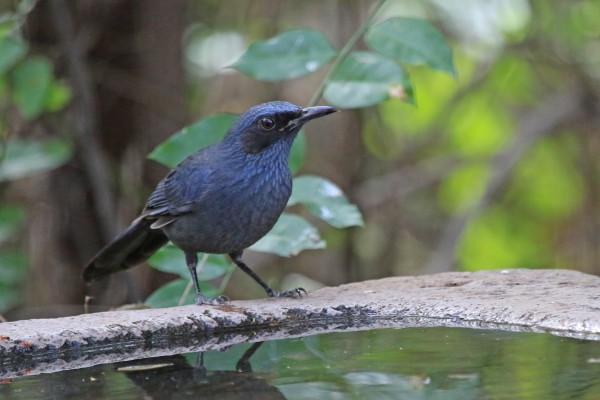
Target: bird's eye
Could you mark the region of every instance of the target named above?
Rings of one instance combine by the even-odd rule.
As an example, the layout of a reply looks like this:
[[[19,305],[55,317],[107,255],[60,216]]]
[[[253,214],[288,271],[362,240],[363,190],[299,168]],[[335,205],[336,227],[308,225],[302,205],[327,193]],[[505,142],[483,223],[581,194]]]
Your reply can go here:
[[[274,128],[275,124],[274,120],[270,118],[266,117],[260,119],[259,123],[262,128],[266,130],[270,130]]]

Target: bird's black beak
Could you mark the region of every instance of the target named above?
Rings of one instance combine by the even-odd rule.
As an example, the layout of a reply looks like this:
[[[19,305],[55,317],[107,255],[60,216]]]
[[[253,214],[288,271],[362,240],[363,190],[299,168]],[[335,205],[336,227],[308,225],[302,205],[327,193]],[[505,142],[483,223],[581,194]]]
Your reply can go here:
[[[289,130],[299,127],[303,125],[310,120],[322,117],[338,111],[336,108],[328,106],[315,106],[313,107],[309,107],[302,109],[302,115],[299,117],[290,121],[284,129]]]
[[[336,108],[328,106],[313,106],[315,107],[310,107],[302,109],[302,116],[295,120],[303,124],[310,120],[324,116],[338,111]]]

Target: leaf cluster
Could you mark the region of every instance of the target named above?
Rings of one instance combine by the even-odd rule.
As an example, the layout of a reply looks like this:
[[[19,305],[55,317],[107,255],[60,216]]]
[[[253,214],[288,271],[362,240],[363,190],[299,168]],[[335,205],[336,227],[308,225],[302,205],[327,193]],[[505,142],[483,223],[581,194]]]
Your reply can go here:
[[[442,34],[427,21],[413,18],[396,17],[371,26],[376,7],[343,49],[337,52],[321,32],[310,29],[294,29],[283,32],[271,38],[254,42],[232,67],[255,79],[273,82],[301,77],[315,72],[333,60],[327,75],[311,103],[316,103],[321,95],[330,103],[340,108],[358,108],[377,104],[394,97],[413,103],[413,88],[408,74],[402,65],[423,65],[455,75],[452,53]],[[309,175],[296,177],[288,206],[301,205],[313,216],[336,228],[344,228],[363,225],[362,215],[356,206],[350,203],[340,188],[325,178]],[[204,118],[181,130],[154,149],[149,157],[172,168],[193,152],[220,140],[236,117],[230,114],[215,114]],[[316,227],[307,219],[299,215],[285,212],[271,231],[249,249],[285,256],[295,255],[304,250],[325,248],[325,243]],[[175,273],[182,278],[160,288],[146,300],[149,305],[156,307],[194,302],[188,272],[181,253],[167,246],[150,259],[150,264],[161,271]],[[209,255],[200,262],[199,275],[202,281],[225,277],[220,288],[202,283],[210,295],[219,293],[233,271],[223,256]],[[290,168],[295,172],[299,170],[304,160],[305,144],[302,132],[293,147],[290,158]],[[350,51],[362,35],[372,51]]]

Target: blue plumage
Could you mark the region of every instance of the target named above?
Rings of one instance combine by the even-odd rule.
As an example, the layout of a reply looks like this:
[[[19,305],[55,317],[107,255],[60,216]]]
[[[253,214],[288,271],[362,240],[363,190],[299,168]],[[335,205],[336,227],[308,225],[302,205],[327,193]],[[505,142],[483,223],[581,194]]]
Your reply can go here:
[[[269,296],[301,297],[303,288],[278,293],[268,286],[241,260],[242,252],[262,237],[272,228],[284,209],[291,193],[292,183],[291,175],[287,162],[292,143],[303,124],[310,120],[335,112],[334,108],[325,106],[304,108],[286,102],[276,101],[255,106],[243,113],[232,126],[222,141],[192,154],[171,171],[158,185],[150,197],[142,213],[127,230],[99,252],[84,269],[83,277],[87,282],[137,264],[143,261],[170,240],[183,251],[195,285],[197,303],[221,304],[226,298],[208,299],[201,294],[196,275],[197,252],[228,254],[232,260],[263,287]]]

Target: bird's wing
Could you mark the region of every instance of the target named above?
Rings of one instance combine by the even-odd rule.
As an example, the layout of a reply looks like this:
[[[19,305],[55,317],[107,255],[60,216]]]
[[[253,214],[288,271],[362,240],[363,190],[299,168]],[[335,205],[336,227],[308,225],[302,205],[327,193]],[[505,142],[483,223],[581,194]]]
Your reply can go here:
[[[173,170],[159,183],[154,191],[150,196],[143,211],[142,215],[147,218],[158,218],[151,228],[159,228],[171,222],[181,215],[193,211],[202,200],[213,177],[215,172],[213,167],[207,162],[206,157],[202,153],[197,153],[185,160]]]
[[[173,212],[173,206],[178,206],[180,202],[174,194],[178,180],[176,176],[178,170],[172,170],[157,186],[147,201],[144,211],[144,215],[147,212],[153,215],[170,214]]]

